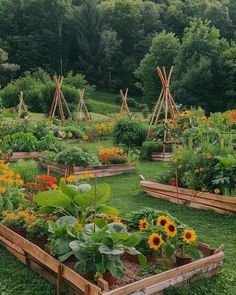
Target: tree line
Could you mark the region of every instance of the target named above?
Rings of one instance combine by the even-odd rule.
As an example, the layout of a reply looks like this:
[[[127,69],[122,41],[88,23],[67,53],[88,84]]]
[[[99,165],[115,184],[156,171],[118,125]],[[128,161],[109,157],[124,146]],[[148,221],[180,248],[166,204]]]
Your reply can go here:
[[[9,66],[0,69],[0,83],[3,88],[11,79],[21,75],[26,71],[35,72],[40,67],[50,74],[65,74],[70,71],[83,74],[90,83],[95,85],[99,88],[114,91],[128,87],[131,94],[139,96],[143,95],[145,101],[150,105],[155,102],[160,90],[160,84],[154,68],[158,65],[168,67],[175,65],[172,90],[178,102],[188,105],[198,104],[212,111],[216,111],[235,106],[236,86],[236,4],[235,0],[124,0],[4,0],[0,0],[0,48],[9,54]],[[17,65],[21,68],[14,71],[9,71]]]

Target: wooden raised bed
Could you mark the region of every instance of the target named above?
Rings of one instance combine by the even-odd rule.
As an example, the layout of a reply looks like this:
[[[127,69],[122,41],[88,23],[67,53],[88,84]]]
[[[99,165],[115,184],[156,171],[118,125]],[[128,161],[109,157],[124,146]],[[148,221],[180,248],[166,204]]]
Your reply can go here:
[[[37,159],[42,157],[43,156],[43,152],[13,152],[11,155],[7,154],[3,155],[2,159],[6,160],[7,161],[16,161],[22,159],[24,160],[29,159]]]
[[[199,249],[204,253],[204,258],[180,267],[177,267],[156,275],[151,276],[117,289],[109,291],[109,287],[106,281],[100,279],[98,282],[99,287],[96,285],[88,281],[73,270],[64,264],[62,264],[50,255],[32,243],[1,224],[0,225],[0,244],[2,245],[23,263],[30,266],[33,269],[55,285],[57,289],[57,295],[61,294],[62,283],[66,288],[68,292],[64,294],[79,295],[124,295],[128,294],[139,295],[163,294],[162,291],[171,286],[176,286],[186,281],[199,279],[204,275],[205,277],[209,277],[219,272],[223,263],[224,254],[221,246],[217,249],[212,249],[208,246],[204,244],[199,244]]]
[[[90,166],[86,167],[76,166],[70,166],[61,164],[57,164],[57,163],[44,160],[42,160],[41,163],[43,167],[47,168],[48,173],[49,175],[51,171],[56,172],[65,176],[74,175],[84,175],[85,172],[88,172],[94,174],[98,177],[112,176],[115,175],[131,173],[135,170],[135,163],[120,164],[104,165]]]
[[[74,138],[70,139],[63,139],[63,142],[68,143],[75,143],[81,141],[81,139],[77,138]]]
[[[173,157],[174,154],[172,153],[166,152],[160,153],[156,152],[152,152],[151,154],[150,152],[149,159],[152,161],[170,161]]]
[[[188,206],[192,208],[207,210],[213,210],[219,213],[236,213],[236,198],[232,197],[225,196],[204,192],[196,191],[188,189],[182,188],[178,188],[174,186],[163,184],[157,182],[147,181],[141,181],[140,183],[142,190],[149,194],[151,196],[158,198],[167,200],[171,202],[183,205],[183,204]]]

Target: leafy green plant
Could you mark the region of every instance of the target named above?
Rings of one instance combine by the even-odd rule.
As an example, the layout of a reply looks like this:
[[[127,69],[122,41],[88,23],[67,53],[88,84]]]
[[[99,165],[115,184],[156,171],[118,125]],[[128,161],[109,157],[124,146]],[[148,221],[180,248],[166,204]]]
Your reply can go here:
[[[88,166],[95,164],[98,162],[95,156],[91,156],[91,155],[85,152],[81,149],[77,147],[73,147],[65,150],[59,153],[56,158],[56,162],[60,164],[72,165],[83,166],[85,167]]]
[[[14,166],[14,169],[15,173],[19,173],[24,181],[25,183],[34,182],[35,180],[36,175],[38,174],[39,168],[39,164],[37,161],[33,160],[18,160]]]
[[[114,127],[113,134],[113,140],[115,144],[120,145],[124,145],[126,148],[130,148],[141,147],[143,142],[144,142],[146,135],[146,131],[140,121],[133,120],[129,119],[121,119],[116,122],[116,123]]]
[[[111,223],[100,228],[96,225],[94,228],[94,224],[89,224],[85,225],[84,231],[77,240],[70,242],[69,246],[78,260],[75,266],[76,270],[88,274],[95,273],[104,275],[106,272],[110,272],[114,278],[118,278],[124,276],[124,267],[120,256],[126,252],[132,255],[139,255],[141,264],[145,265],[146,263],[145,257],[138,251],[135,248],[141,240],[141,236],[136,233],[128,233],[126,227],[120,223]]]
[[[37,151],[38,149],[38,142],[36,137],[31,134],[33,133],[22,133],[18,132],[11,135],[7,135],[3,137],[2,146],[1,148],[4,153],[21,152],[30,152]]]
[[[40,193],[34,197],[34,201],[40,206],[40,213],[49,213],[53,212],[60,215],[69,215],[73,216],[77,218],[79,223],[83,225],[90,220],[91,217],[95,214],[105,213],[112,215],[116,215],[120,212],[118,210],[105,204],[110,196],[110,188],[108,184],[99,184],[92,187],[87,185],[86,190],[84,184],[78,186],[76,189],[62,182],[61,181],[60,186],[61,191],[57,190],[53,190]]]

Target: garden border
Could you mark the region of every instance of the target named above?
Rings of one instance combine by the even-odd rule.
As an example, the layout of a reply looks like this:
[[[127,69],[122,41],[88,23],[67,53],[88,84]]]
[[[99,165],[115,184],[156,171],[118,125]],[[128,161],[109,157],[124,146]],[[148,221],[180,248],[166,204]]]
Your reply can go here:
[[[103,165],[90,166],[86,167],[78,166],[71,166],[62,164],[58,164],[54,162],[48,161],[43,159],[40,164],[47,169],[47,174],[49,175],[51,171],[58,173],[65,176],[66,177],[70,175],[78,175],[76,176],[84,175],[85,171],[86,172],[97,175],[95,176],[97,177],[102,177],[118,175],[123,174],[132,173],[135,169],[136,163],[119,164]]]
[[[192,208],[207,210],[213,210],[219,213],[236,213],[236,198],[231,197],[227,196],[218,195],[206,192],[197,191],[164,184],[158,183],[158,182],[142,180],[140,183],[142,190],[149,194],[150,196],[170,201],[170,202],[188,206]]]
[[[149,156],[149,159],[152,161],[169,161],[173,158],[174,154],[173,153],[165,152],[159,153],[161,152],[151,152]]]
[[[61,283],[63,282],[70,290],[70,294],[77,295],[81,294],[86,295],[122,295],[131,294],[136,295],[141,294],[145,295],[158,294],[162,294],[163,290],[171,286],[177,286],[185,281],[196,280],[202,276],[207,277],[217,274],[220,270],[223,264],[224,254],[222,250],[222,246],[216,249],[212,249],[207,245],[199,243],[199,248],[203,251],[205,258],[190,263],[186,265],[174,268],[156,275],[151,276],[149,277],[117,289],[109,291],[108,285],[106,281],[102,280],[98,282],[99,287],[90,282],[68,267],[57,260],[37,246],[0,223],[0,244],[4,246],[8,251],[16,257],[23,263],[30,266],[34,270],[53,283],[57,289],[57,295],[61,295]]]

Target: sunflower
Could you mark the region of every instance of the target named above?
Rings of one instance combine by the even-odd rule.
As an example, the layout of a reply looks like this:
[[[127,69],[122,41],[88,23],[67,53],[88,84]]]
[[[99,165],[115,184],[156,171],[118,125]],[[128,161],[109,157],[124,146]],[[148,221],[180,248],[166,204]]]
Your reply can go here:
[[[164,242],[161,235],[157,234],[158,233],[153,233],[153,234],[149,236],[148,242],[149,246],[151,249],[158,250]]]
[[[214,191],[215,194],[220,194],[220,189],[216,188]]]
[[[169,217],[162,215],[158,217],[156,225],[159,226],[165,226],[166,223],[170,222],[170,221]]]
[[[183,241],[188,244],[191,242],[197,241],[196,240],[197,236],[195,231],[191,229],[185,229],[183,234],[182,237]]]
[[[173,222],[169,221],[171,222],[167,222],[164,227],[166,233],[169,237],[173,237],[177,234],[177,230],[176,226]]]
[[[183,132],[184,131],[188,129],[188,127],[185,123],[182,128]]]
[[[149,225],[145,217],[144,219],[140,220],[139,223],[139,228],[141,231],[147,229]]]

